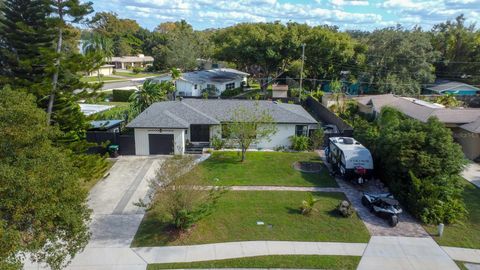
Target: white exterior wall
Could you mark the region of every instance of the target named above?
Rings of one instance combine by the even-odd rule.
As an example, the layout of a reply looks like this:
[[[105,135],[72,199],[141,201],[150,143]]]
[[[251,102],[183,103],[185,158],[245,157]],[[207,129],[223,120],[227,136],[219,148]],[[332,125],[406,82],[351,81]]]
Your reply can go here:
[[[271,135],[270,140],[263,140],[258,143],[253,147],[259,148],[263,148],[272,149],[276,147],[285,146],[283,147],[288,148],[291,146],[290,137],[295,135],[295,124],[278,124],[276,125],[277,129],[277,132],[273,135]]]
[[[209,84],[213,84],[218,90],[219,88],[219,93],[221,93],[226,90],[226,85],[230,83],[234,83],[235,85],[234,89],[235,88],[241,87],[242,82],[246,82],[247,78],[247,77],[242,78],[244,79],[233,80],[228,82],[222,83],[207,82],[203,84],[197,84],[197,89],[194,88],[195,84],[191,82],[183,80],[177,80],[176,83],[176,91],[179,92],[184,92],[186,97],[187,96],[201,96],[202,89],[206,89]]]
[[[174,154],[179,155],[184,154],[185,146],[185,129],[149,129],[135,128],[134,130],[136,155],[150,155],[149,148],[149,134],[174,134]]]

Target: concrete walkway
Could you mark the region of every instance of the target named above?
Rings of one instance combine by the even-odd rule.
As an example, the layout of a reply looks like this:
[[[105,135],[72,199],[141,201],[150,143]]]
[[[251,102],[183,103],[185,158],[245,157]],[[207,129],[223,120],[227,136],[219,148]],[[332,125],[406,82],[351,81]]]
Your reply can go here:
[[[473,184],[480,188],[480,164],[475,163],[471,162],[473,163],[468,164],[462,173],[462,176],[467,180]]]
[[[450,247],[442,247],[443,250],[454,260],[458,261],[462,261],[480,264],[480,249],[470,249],[466,248]]]
[[[257,256],[280,255],[332,255],[361,256],[366,248],[367,244],[363,243],[348,243],[326,242],[304,242],[282,241],[245,241],[243,242],[235,242],[211,244],[184,246],[134,248],[135,252],[148,263],[165,263],[184,262],[207,261]]]
[[[431,238],[395,237],[389,237],[373,236],[370,241],[364,253],[357,269],[360,270],[402,270],[406,269],[413,270],[458,270],[459,268],[444,250],[438,246],[436,242]]]
[[[313,192],[343,192],[340,188],[336,188],[326,187],[327,188],[319,187],[303,187],[283,186],[229,186],[228,189],[234,191],[290,191]],[[214,186],[207,186],[204,188],[209,189],[214,188]]]

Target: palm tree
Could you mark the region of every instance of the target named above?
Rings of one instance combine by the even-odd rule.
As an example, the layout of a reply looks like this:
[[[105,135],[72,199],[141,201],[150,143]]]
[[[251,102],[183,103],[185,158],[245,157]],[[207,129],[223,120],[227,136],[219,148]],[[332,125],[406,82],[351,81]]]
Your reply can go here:
[[[84,41],[82,48],[85,54],[91,53],[94,54],[98,54],[103,60],[97,64],[96,68],[98,69],[107,62],[114,56],[114,41],[101,35],[96,34],[92,34],[88,39]],[[97,73],[99,81],[101,81],[100,71]]]
[[[150,79],[145,81],[141,87],[130,97],[131,106],[134,113],[138,114],[142,112],[151,105],[156,102],[163,101],[167,100],[169,94],[174,92],[175,88],[172,82],[164,81],[158,83]]]

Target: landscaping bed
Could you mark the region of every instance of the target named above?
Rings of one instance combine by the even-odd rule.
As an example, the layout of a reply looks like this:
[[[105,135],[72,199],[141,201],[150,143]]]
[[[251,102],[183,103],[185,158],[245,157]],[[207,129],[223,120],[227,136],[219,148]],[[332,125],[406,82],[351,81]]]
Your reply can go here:
[[[168,226],[166,217],[157,210],[155,206],[146,214],[134,239],[132,246],[146,246],[185,245],[254,240],[305,241],[361,242],[366,244],[370,237],[366,228],[356,214],[348,218],[341,217],[336,211],[336,207],[345,197],[343,193],[311,193],[319,200],[314,207],[319,211],[313,211],[310,217],[301,215],[299,208],[303,200],[307,198],[309,192],[275,191],[227,191],[219,200],[212,214],[200,220],[188,231],[179,235]],[[256,225],[260,220],[265,225]]]
[[[320,170],[318,173],[307,173],[296,170],[293,165],[297,162],[310,163],[316,163],[318,167],[324,167],[320,158],[315,152],[248,152],[246,161],[240,162],[240,153],[231,151],[220,151],[213,153],[209,159],[202,163],[192,172],[202,176],[205,180],[207,184],[224,186],[245,185],[287,186],[307,186],[330,187],[338,187],[335,181],[329,174],[327,169]]]
[[[463,194],[464,202],[469,213],[467,219],[461,223],[449,225],[445,226],[444,232],[441,238],[437,236],[437,226],[424,226],[426,229],[440,245],[445,246],[459,247],[480,249],[480,189],[475,186],[466,180],[461,181],[463,182],[465,188]]]
[[[199,262],[163,264],[149,264],[147,270],[164,269],[172,269],[219,268],[277,268],[328,269],[332,270],[339,269],[345,270],[356,269],[360,261],[361,257],[349,256],[323,256],[307,255],[303,256],[299,255],[284,255],[280,256],[264,256],[233,259]]]

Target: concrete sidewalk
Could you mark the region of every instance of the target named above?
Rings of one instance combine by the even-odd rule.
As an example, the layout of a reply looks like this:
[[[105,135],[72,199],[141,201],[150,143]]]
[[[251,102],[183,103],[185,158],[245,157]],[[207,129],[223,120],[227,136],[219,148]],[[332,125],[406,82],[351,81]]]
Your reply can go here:
[[[367,245],[366,243],[349,243],[327,242],[304,242],[282,241],[245,241],[243,242],[234,242],[211,244],[184,246],[158,247],[151,247],[133,248],[133,250],[149,264],[156,263],[166,263],[189,262],[217,260],[257,256],[280,255],[330,255],[361,256]]]
[[[373,236],[368,244],[357,269],[360,270],[382,270],[386,269],[393,270],[401,270],[405,269],[420,270],[458,270],[459,268],[444,250],[431,238],[398,237],[384,236]]]

